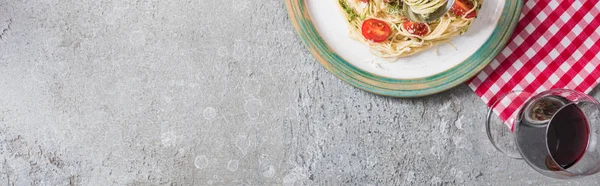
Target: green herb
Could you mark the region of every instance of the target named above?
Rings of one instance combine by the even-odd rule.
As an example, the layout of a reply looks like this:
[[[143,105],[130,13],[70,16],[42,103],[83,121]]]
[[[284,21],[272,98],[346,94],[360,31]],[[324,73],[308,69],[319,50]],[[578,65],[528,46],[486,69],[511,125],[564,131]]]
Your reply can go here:
[[[461,28],[459,34],[460,35],[462,35],[467,32],[470,27],[471,27],[471,23],[470,23],[466,26]]]
[[[462,35],[468,31],[468,27],[463,27],[465,28],[461,28],[459,32],[459,35]]]
[[[339,3],[342,8],[346,13],[348,16],[348,21],[351,22],[360,16],[355,12],[355,10],[348,5],[346,1],[347,0],[339,0]]]
[[[403,10],[402,12],[403,7],[403,3],[400,1],[393,1],[389,3],[388,2],[388,7],[387,9],[388,13],[393,14],[399,15],[403,15]]]

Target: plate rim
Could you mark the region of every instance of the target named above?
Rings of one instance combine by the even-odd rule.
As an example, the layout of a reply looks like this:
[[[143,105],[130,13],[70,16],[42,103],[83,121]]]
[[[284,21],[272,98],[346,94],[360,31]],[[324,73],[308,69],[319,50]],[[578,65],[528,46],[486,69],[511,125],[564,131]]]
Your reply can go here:
[[[511,37],[518,22],[523,4],[523,0],[506,0],[500,17],[498,21],[497,25],[482,46],[466,59],[462,62],[442,72],[427,77],[408,79],[404,79],[385,77],[368,72],[357,67],[345,60],[331,49],[321,36],[313,23],[306,7],[305,0],[286,0],[286,5],[289,17],[298,35],[304,45],[323,67],[340,79],[355,87],[375,94],[393,97],[409,98],[426,96],[442,92],[457,86],[472,78],[485,68],[506,45]]]

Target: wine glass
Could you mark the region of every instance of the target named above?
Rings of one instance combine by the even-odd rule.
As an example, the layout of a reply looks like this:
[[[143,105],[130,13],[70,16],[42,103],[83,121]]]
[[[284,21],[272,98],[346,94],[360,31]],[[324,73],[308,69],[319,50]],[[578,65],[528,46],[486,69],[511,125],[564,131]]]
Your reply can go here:
[[[531,93],[523,91],[513,91],[501,97],[491,106],[487,116],[486,130],[489,138],[495,148],[512,158],[523,159],[535,170],[547,176],[562,179],[574,178],[593,174],[600,171],[600,144],[598,140],[600,133],[600,103],[591,96],[574,90],[562,89],[553,89],[538,93]],[[505,108],[499,112],[492,108]]]

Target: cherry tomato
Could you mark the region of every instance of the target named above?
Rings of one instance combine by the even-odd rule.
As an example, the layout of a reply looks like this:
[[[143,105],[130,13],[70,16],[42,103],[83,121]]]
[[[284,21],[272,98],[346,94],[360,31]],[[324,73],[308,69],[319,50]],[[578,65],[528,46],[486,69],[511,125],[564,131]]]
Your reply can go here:
[[[368,19],[363,22],[362,27],[362,33],[365,38],[374,42],[382,42],[388,39],[389,35],[390,37],[391,30],[388,24],[380,20],[374,19]]]
[[[409,20],[406,20],[403,24],[404,29],[406,29],[409,33],[420,36],[423,36],[429,33],[429,31],[426,24],[425,23],[413,22]]]
[[[463,17],[462,16],[467,12],[473,8],[473,5],[467,0],[455,0],[455,1],[453,5],[450,10],[454,15]],[[473,18],[477,16],[477,12],[475,11],[473,11],[471,12],[464,17],[466,18]]]

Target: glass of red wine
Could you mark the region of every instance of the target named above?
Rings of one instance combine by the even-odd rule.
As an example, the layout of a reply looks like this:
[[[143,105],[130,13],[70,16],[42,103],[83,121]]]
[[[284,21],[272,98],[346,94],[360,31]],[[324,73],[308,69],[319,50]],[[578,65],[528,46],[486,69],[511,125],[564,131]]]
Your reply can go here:
[[[598,141],[600,133],[600,105],[598,101],[587,94],[572,90],[562,89],[555,89],[537,93],[530,93],[522,91],[514,91],[499,98],[490,108],[502,107],[502,111],[490,109],[487,118],[486,130],[489,138],[495,148],[510,157],[524,160],[537,171],[547,176],[562,179],[574,178],[593,174],[600,171],[600,142]]]

